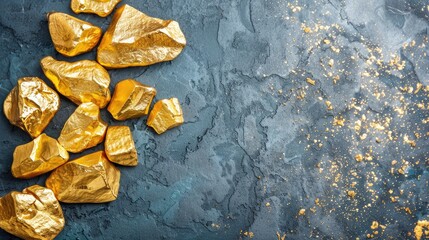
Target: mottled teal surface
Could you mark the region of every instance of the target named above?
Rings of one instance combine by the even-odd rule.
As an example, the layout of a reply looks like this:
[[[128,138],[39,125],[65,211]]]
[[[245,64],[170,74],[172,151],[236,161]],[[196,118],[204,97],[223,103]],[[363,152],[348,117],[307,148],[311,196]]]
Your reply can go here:
[[[375,232],[370,227],[373,221],[379,221],[377,239],[414,239],[413,228],[418,220],[428,219],[429,188],[428,145],[428,93],[417,89],[419,83],[426,87],[429,83],[428,31],[429,21],[429,2],[421,0],[204,0],[123,0],[121,4],[129,4],[151,16],[178,20],[188,40],[188,45],[182,54],[174,61],[143,68],[133,68],[109,71],[112,79],[111,91],[118,81],[129,77],[157,88],[157,99],[178,97],[183,107],[186,124],[159,136],[146,126],[146,118],[116,123],[104,109],[103,118],[112,125],[126,124],[132,128],[141,163],[135,168],[122,168],[121,189],[117,201],[107,204],[63,204],[67,223],[59,239],[248,239],[244,232],[252,232],[255,240],[277,239],[276,233],[288,235],[286,239],[361,239]],[[1,0],[0,5],[0,102],[4,99],[20,77],[37,76],[46,80],[39,65],[39,60],[47,54],[64,60],[54,49],[48,32],[46,14],[52,11],[71,13],[68,0]],[[32,140],[23,131],[10,125],[4,116],[0,114],[0,130],[3,137],[0,146],[0,195],[35,184],[43,185],[46,175],[29,180],[17,180],[12,177],[10,169],[14,147]],[[47,135],[58,137],[64,123],[76,106],[62,97],[62,107],[46,130]],[[106,29],[111,19],[86,14],[74,15]],[[355,154],[368,154],[373,158],[359,163],[355,161]],[[95,51],[69,60],[94,59]],[[344,126],[333,126],[334,118],[345,119]],[[398,65],[388,65],[394,55],[399,57]],[[0,230],[0,240],[14,238]],[[347,196],[348,189],[358,193],[354,199]],[[415,141],[416,147],[409,146],[405,138]],[[325,101],[331,101],[334,110],[328,110]],[[300,209],[306,209],[306,216],[297,216]],[[316,81],[314,86],[306,82],[307,77]],[[99,146],[82,154],[90,153],[103,147]],[[355,128],[361,120],[361,129]],[[334,66],[328,66],[331,58]]]

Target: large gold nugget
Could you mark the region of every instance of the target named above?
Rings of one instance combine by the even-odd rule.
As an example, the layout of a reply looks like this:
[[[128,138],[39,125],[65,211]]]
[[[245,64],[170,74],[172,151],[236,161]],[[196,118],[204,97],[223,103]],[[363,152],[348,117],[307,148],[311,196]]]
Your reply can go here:
[[[115,90],[110,103],[107,109],[112,115],[116,120],[125,120],[131,118],[135,118],[143,116],[148,114],[151,103],[153,99],[157,92],[155,88],[142,84],[134,80],[130,79],[120,81],[115,87]]]
[[[78,55],[89,51],[95,47],[101,38],[102,32],[101,28],[95,26],[90,23],[76,18],[64,13],[57,12],[48,14],[49,30],[50,34],[54,45],[56,50],[60,53],[64,55],[69,57]]]
[[[129,127],[127,126],[109,126],[106,134],[105,143],[105,151],[107,156],[110,161],[121,165],[128,166],[135,166],[138,164],[138,160],[137,153],[133,139],[133,137]]]
[[[25,77],[18,80],[18,85],[14,88],[13,88],[4,101],[4,113],[6,117],[10,122],[10,123],[19,127],[27,132],[34,138],[40,135],[47,126],[58,110],[60,106],[60,99],[57,93],[47,85],[40,78],[34,77]]]
[[[71,0],[71,10],[77,14],[82,13],[91,13],[99,15],[101,17],[105,17],[109,15],[113,10],[114,8],[121,0]]]
[[[31,142],[23,145],[17,146],[13,154],[12,173],[14,177],[28,179],[48,172],[60,166],[69,160],[69,156],[68,152],[57,142],[57,140],[50,137],[45,134],[41,134],[40,136],[35,139]]]
[[[169,99],[164,99],[157,102],[154,106],[149,116],[147,121],[147,125],[153,128],[158,134],[162,134],[167,130],[175,127],[181,125],[184,121],[182,110],[179,102],[177,98],[171,98]]]
[[[109,73],[100,65],[96,61],[85,60],[73,62],[58,61],[49,56],[41,59],[41,66],[47,78],[50,79],[60,93],[78,105],[88,102],[93,102],[101,108],[104,108],[109,102],[111,97],[109,88],[110,80]]]
[[[90,102],[81,104],[69,118],[66,122],[64,126],[58,139],[59,143],[68,151],[73,153],[77,153],[89,148],[93,147],[97,145],[103,141],[107,127],[107,123],[106,123],[101,119],[100,112],[98,106]]]
[[[0,199],[0,227],[6,231],[22,239],[43,240],[54,239],[63,229],[65,221],[61,207],[53,192],[49,189],[37,185],[33,185],[20,192],[13,191],[1,198]]]
[[[114,201],[117,197],[119,189],[120,179],[120,171],[110,162],[108,160],[103,152],[99,151],[82,157],[67,163],[53,171],[46,181],[46,186],[52,190],[59,201],[69,203],[98,203]]]
[[[123,5],[116,11],[109,27],[104,35],[98,48],[97,57],[97,61],[102,65],[109,68],[123,68],[133,66],[145,66],[161,62],[172,60],[178,56],[186,45],[186,39],[177,22],[172,20],[162,20],[157,18],[153,18],[128,5]]]

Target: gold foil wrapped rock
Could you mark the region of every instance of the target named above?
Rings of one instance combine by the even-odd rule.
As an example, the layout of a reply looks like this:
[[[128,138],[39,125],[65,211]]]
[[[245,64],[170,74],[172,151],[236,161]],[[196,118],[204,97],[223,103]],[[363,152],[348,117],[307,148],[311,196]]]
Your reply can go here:
[[[107,127],[107,123],[106,123],[101,119],[100,112],[98,106],[90,102],[81,104],[69,118],[66,122],[64,126],[58,139],[59,143],[68,151],[73,153],[77,153],[89,148],[93,147],[97,145],[103,141]]]
[[[78,55],[89,51],[95,47],[101,38],[102,32],[101,28],[95,26],[90,23],[76,18],[64,13],[57,12],[48,14],[49,30],[55,49],[60,53],[64,55],[69,57]]]
[[[105,141],[105,151],[107,156],[110,161],[121,165],[128,166],[135,166],[138,164],[138,160],[137,153],[130,128],[127,126],[109,126],[107,130]]]
[[[109,27],[103,37],[97,51],[97,61],[102,65],[109,68],[123,68],[133,66],[145,66],[161,62],[172,60],[178,56],[186,45],[186,39],[177,22],[172,20],[162,20],[157,18],[153,18],[128,5],[123,5],[116,11]]]
[[[151,103],[153,99],[157,92],[155,88],[143,84],[131,79],[123,80],[116,85],[114,93],[110,103],[107,109],[112,115],[116,120],[125,120],[131,118],[135,118],[143,116],[148,114]]]
[[[13,191],[1,198],[0,199],[0,227],[6,231],[22,239],[43,240],[54,239],[63,229],[65,222],[62,209],[53,192],[49,189],[36,185],[24,189],[22,192]]]
[[[71,0],[71,10],[77,14],[82,13],[91,13],[99,15],[101,17],[105,17],[109,15],[113,10],[114,8],[121,0]]]
[[[162,134],[167,130],[175,127],[181,125],[184,121],[182,110],[179,102],[177,98],[171,98],[169,99],[164,99],[157,102],[154,106],[149,116],[147,121],[147,125],[153,128],[158,134]]]
[[[10,122],[12,124],[19,127],[29,133],[34,138],[40,135],[47,126],[58,110],[60,105],[60,99],[57,93],[39,78],[35,77],[25,77],[18,80],[17,86],[11,90],[4,102],[3,110],[6,117]]]
[[[16,147],[13,154],[12,173],[14,177],[28,179],[48,172],[60,166],[69,160],[69,156],[68,152],[57,142],[57,140],[50,137],[45,134],[41,134],[41,135],[29,143],[22,145]]]
[[[65,164],[53,171],[46,181],[46,186],[52,190],[59,201],[69,203],[98,203],[114,201],[117,197],[119,189],[120,179],[120,171],[110,162],[108,160],[103,152],[99,151],[82,157]]]
[[[60,93],[78,105],[88,102],[93,102],[101,108],[104,108],[109,102],[111,97],[109,88],[110,82],[110,77],[108,72],[100,65],[96,61],[85,60],[73,62],[58,61],[49,56],[41,59],[41,66],[47,78],[51,80],[58,92]]]

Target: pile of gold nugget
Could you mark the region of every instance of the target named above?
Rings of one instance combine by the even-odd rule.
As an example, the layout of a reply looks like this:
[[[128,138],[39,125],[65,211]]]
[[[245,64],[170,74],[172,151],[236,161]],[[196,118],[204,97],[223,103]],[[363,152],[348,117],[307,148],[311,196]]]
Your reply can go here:
[[[102,37],[102,28],[64,13],[55,12],[48,15],[49,32],[56,50],[64,56],[75,56],[92,50],[101,40],[97,50],[97,61],[85,60],[74,62],[60,61],[48,56],[40,60],[42,71],[55,87],[56,91],[51,88],[39,77],[25,77],[20,79],[4,101],[4,114],[11,123],[29,133],[34,140],[15,148],[11,170],[14,177],[28,179],[52,171],[46,182],[46,187],[35,185],[18,192],[14,191],[0,198],[0,227],[10,233],[24,239],[53,239],[62,231],[65,221],[59,201],[67,203],[100,203],[114,201],[118,196],[120,181],[120,171],[113,165],[135,166],[139,163],[131,131],[128,126],[110,126],[100,117],[100,109],[106,107],[114,119],[121,121],[148,115],[147,124],[160,134],[184,122],[181,106],[177,98],[164,99],[155,103],[150,112],[150,107],[153,99],[157,93],[156,89],[132,79],[121,80],[115,87],[112,96],[109,89],[110,81],[109,73],[106,69],[148,65],[172,60],[178,56],[186,45],[186,39],[177,22],[170,20],[163,20],[151,17],[128,5],[123,5],[117,9],[107,30]],[[57,92],[70,100],[78,106],[65,123],[58,139],[54,139],[43,132],[60,107],[60,98]],[[110,14],[120,0],[71,0],[71,8],[76,13],[92,13],[104,17]],[[69,161],[69,152],[78,153],[104,142],[104,151],[100,151]]]

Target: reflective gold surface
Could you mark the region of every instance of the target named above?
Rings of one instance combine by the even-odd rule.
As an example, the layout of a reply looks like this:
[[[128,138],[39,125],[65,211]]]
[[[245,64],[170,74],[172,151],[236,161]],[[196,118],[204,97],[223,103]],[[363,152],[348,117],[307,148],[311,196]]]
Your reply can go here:
[[[57,12],[48,14],[48,22],[49,30],[55,49],[60,53],[66,56],[75,56],[89,51],[95,47],[101,38],[102,32],[101,28],[95,26],[90,23],[76,18],[64,13]]]
[[[49,56],[41,59],[41,65],[46,77],[52,81],[58,92],[65,96],[78,105],[87,102],[93,102],[101,108],[104,108],[109,102],[111,97],[109,88],[110,80],[109,73],[100,65],[96,61],[85,60],[73,62],[58,61]]]
[[[164,99],[157,102],[154,106],[149,116],[147,121],[147,125],[153,128],[159,134],[161,134],[167,130],[177,126],[181,125],[184,121],[182,110],[179,102],[177,98],[171,98],[169,99]]]
[[[96,14],[102,17],[106,17],[107,16],[111,13],[114,8],[121,0],[71,0],[71,9],[76,13],[91,13]]]
[[[101,119],[100,112],[98,106],[90,102],[81,104],[69,118],[66,122],[64,126],[58,139],[59,143],[68,151],[74,153],[80,152],[84,150],[95,146],[103,141],[107,127],[107,123],[106,123]]]
[[[42,134],[32,141],[23,145],[17,146],[13,154],[12,173],[14,177],[28,179],[48,172],[60,166],[69,160],[69,153],[58,143],[56,139],[50,137],[45,134]]]
[[[109,160],[115,163],[126,166],[136,166],[138,163],[137,151],[136,150],[132,134],[130,128],[127,126],[109,126],[106,134],[105,143],[105,151],[107,156]]]
[[[60,104],[60,99],[57,93],[47,85],[40,78],[34,77],[25,77],[18,80],[17,86],[11,90],[11,91],[4,101],[4,114],[11,124],[15,125],[26,131],[34,138],[40,135],[50,122],[59,108]]]
[[[109,68],[121,68],[133,66],[145,66],[160,62],[169,61],[177,57],[186,45],[186,39],[177,22],[172,20],[162,20],[157,18],[153,18],[128,5],[123,5],[116,11],[109,27],[103,37],[97,51],[97,61],[102,65]]]
[[[418,221],[414,229],[415,237],[417,240],[421,240],[424,234],[425,238],[429,237],[429,221],[427,220],[420,220],[422,221]]]
[[[108,110],[116,120],[125,120],[131,118],[135,118],[143,116],[148,114],[151,102],[156,94],[157,93],[155,88],[142,84],[132,79],[121,80],[115,87],[115,90],[109,105]]]
[[[42,239],[40,240],[54,239],[63,229],[65,222],[61,206],[51,190],[37,185],[34,185],[25,189],[21,192],[13,191],[1,198],[0,199],[0,227],[6,231],[22,239]]]
[[[118,194],[120,181],[120,171],[110,162],[107,159],[104,152],[100,151],[82,157],[67,163],[53,171],[46,181],[46,186],[51,189],[52,189],[59,201],[70,203],[96,203],[109,202],[115,200]]]

